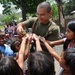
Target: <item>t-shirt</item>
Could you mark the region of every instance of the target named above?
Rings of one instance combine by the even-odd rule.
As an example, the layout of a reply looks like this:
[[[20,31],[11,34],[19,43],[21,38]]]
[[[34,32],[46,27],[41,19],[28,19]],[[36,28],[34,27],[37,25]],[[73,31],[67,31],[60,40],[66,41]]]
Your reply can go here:
[[[4,56],[15,56],[15,55],[11,49],[8,45],[4,44],[4,46],[0,46],[0,51],[1,49],[2,54],[4,54]]]
[[[52,20],[49,20],[49,22],[45,24],[40,23],[39,19],[36,18],[30,18],[30,19],[28,19],[28,20],[24,21],[24,24],[27,28],[32,28],[33,33],[35,33],[36,35],[39,35],[43,37],[45,37],[46,40],[50,40],[50,41],[53,41],[58,39],[58,36],[59,36],[59,26],[56,25]],[[47,55],[49,55],[50,56],[50,58],[54,60],[52,55],[48,52],[47,48],[43,44],[41,44],[42,50],[45,51],[47,53]],[[33,50],[32,48],[34,48],[32,45],[31,50]],[[48,34],[47,33],[48,33]],[[46,34],[47,34],[47,35]]]
[[[43,36],[43,37],[46,36],[47,31],[48,33],[48,35],[46,40],[48,40],[53,41],[58,39],[60,28],[59,30],[59,26],[58,26],[51,20],[49,20],[49,22],[45,24],[40,23],[39,19],[38,21],[37,18],[32,18],[24,22],[24,25],[28,28],[32,28],[34,23],[35,23],[36,19],[37,21],[34,27],[34,33],[38,35]]]

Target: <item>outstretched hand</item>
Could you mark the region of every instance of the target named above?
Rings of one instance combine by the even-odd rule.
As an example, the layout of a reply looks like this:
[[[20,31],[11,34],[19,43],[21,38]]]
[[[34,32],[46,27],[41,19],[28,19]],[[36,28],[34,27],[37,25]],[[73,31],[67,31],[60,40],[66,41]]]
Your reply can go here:
[[[39,37],[35,34],[33,34],[33,38],[35,41],[39,40]]]
[[[23,35],[22,34],[24,30],[22,26],[22,23],[19,23],[17,26],[17,32],[19,35]]]
[[[39,38],[43,43],[47,41],[46,40],[45,38],[40,36]]]

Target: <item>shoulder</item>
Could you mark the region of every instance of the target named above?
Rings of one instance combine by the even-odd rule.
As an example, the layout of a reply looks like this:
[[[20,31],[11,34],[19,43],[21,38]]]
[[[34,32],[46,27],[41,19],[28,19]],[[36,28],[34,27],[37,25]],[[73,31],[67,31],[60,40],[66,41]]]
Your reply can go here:
[[[58,25],[50,19],[50,21],[49,19],[51,26],[50,24],[50,28],[55,29],[60,29]]]
[[[37,17],[34,17],[30,18],[23,22],[25,24],[27,22],[35,22],[37,19]]]

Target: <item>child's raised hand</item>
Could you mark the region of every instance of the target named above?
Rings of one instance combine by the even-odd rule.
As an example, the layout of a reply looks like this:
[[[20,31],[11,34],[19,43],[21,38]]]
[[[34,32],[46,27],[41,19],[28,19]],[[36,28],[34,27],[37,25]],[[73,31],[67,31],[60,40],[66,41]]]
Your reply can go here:
[[[24,36],[23,35],[22,40],[27,40],[28,38],[28,36]]]
[[[39,36],[39,39],[43,42],[45,42],[46,41],[44,37]]]
[[[39,40],[39,37],[35,34],[33,34],[33,38],[35,41]]]

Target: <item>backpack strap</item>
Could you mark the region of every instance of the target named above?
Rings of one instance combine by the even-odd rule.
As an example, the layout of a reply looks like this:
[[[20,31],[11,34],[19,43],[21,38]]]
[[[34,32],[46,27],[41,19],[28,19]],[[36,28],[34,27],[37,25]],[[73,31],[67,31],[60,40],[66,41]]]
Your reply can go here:
[[[56,26],[56,24],[51,19],[49,24],[49,27],[48,30],[46,31],[46,33],[44,37],[45,37],[46,40],[50,36],[50,34],[52,34],[53,31],[54,31],[54,29],[58,29],[60,31],[58,26]],[[56,26],[56,27],[55,26]],[[55,28],[54,27],[55,27]],[[58,34],[59,35],[59,34]]]
[[[38,20],[38,17],[34,23],[33,22],[32,29],[32,33],[34,33],[34,29]]]
[[[44,36],[46,40],[48,37],[48,36],[51,32],[50,31],[52,30],[51,25],[52,23],[50,21],[49,26],[49,27],[47,31],[46,32],[45,36]]]

